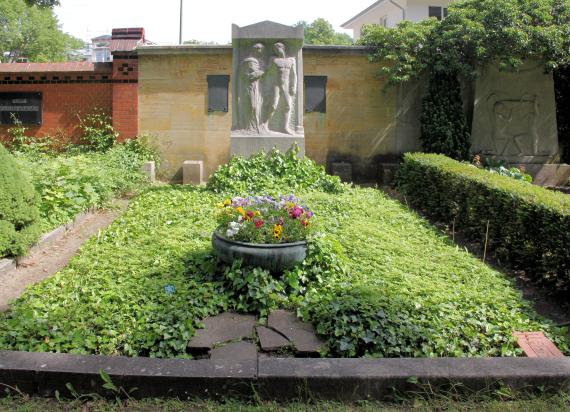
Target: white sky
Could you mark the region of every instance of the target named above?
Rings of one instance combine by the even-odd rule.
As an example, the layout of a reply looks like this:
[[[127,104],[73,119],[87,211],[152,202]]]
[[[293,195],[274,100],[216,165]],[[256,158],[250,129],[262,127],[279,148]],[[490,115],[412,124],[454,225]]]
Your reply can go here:
[[[195,39],[205,41],[213,41],[223,44],[231,42],[231,23],[243,26],[266,20],[270,20],[284,24],[291,25],[301,20],[311,22],[320,16],[331,22],[337,31],[352,33],[341,29],[340,25],[376,1],[374,0],[352,0],[348,2],[343,1],[325,0],[184,0],[184,25],[183,40]],[[176,44],[178,40],[180,0],[61,0],[61,6],[55,10],[64,31],[84,40],[103,34],[110,34],[112,28],[127,27],[145,27],[147,39],[160,44]]]

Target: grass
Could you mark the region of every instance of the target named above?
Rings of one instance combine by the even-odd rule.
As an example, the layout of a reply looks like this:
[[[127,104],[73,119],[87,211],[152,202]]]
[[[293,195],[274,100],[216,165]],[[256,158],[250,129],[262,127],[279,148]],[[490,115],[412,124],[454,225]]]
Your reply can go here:
[[[317,192],[300,194],[317,214],[326,243],[330,245],[344,269],[327,273],[322,282],[310,282],[306,294],[288,294],[280,305],[297,306],[304,317],[314,322],[319,332],[328,339],[329,355],[338,356],[414,357],[437,356],[512,356],[517,354],[512,336],[513,331],[543,330],[568,354],[568,345],[563,332],[537,316],[505,277],[462,250],[412,212],[375,189],[352,189],[336,195]],[[213,211],[221,198],[206,189],[167,186],[149,190],[132,202],[129,210],[106,230],[86,243],[78,254],[64,270],[27,290],[23,296],[13,303],[11,311],[0,316],[0,349],[137,356],[186,357],[186,343],[193,336],[203,317],[236,307],[222,282],[203,276],[212,271],[210,236],[215,226]]]
[[[311,411],[344,412],[393,412],[414,411],[418,412],[445,411],[496,412],[510,411],[514,412],[545,411],[551,412],[566,411],[570,408],[570,394],[564,392],[556,394],[543,394],[531,396],[524,396],[520,399],[507,398],[499,396],[486,396],[473,398],[457,399],[448,396],[434,397],[421,397],[411,398],[392,403],[386,402],[373,402],[369,401],[352,404],[346,404],[335,402],[294,402],[283,404],[265,401],[251,402],[228,400],[223,402],[207,401],[190,401],[147,399],[141,400],[120,401],[97,399],[86,401],[71,400],[63,401],[48,399],[21,397],[0,398],[0,411],[33,412],[40,410],[48,412],[55,411],[79,411],[83,412],[114,411],[195,411],[224,412],[228,411],[283,412]]]

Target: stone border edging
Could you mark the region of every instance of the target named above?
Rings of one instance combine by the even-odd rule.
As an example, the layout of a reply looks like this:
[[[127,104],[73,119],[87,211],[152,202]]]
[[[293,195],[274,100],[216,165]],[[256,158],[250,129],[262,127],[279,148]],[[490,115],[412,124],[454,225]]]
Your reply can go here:
[[[382,400],[394,396],[394,391],[418,390],[420,386],[409,379],[436,387],[459,383],[469,390],[487,389],[498,382],[518,389],[530,386],[557,389],[564,388],[570,381],[570,358],[455,358],[381,359],[328,359],[260,358],[256,360],[232,361],[137,358],[7,351],[0,351],[0,386],[16,388],[27,395],[54,396],[57,390],[63,397],[72,395],[65,385],[70,384],[78,394],[115,395],[102,387],[101,371],[106,371],[116,387],[122,387],[127,392],[137,387],[130,395],[136,398],[157,397],[175,397],[180,399],[201,398],[254,397],[275,400],[292,400],[306,397],[349,401],[364,399]]]
[[[37,252],[41,248],[48,246],[59,240],[72,228],[80,224],[89,216],[95,213],[95,208],[89,208],[88,210],[75,216],[73,220],[56,228],[53,230],[41,236],[37,243],[30,247],[26,255]],[[0,259],[0,278],[7,275],[17,267],[19,260],[26,256],[21,256],[14,258],[8,258]]]

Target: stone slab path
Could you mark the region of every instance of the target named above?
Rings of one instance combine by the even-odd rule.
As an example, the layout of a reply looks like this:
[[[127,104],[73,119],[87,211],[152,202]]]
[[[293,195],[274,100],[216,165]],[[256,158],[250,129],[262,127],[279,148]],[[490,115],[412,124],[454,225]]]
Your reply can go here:
[[[259,357],[288,355],[302,357],[319,357],[325,342],[317,336],[312,324],[300,321],[293,312],[280,310],[270,312],[267,324],[259,324],[255,316],[228,312],[204,319],[204,328],[197,330],[196,334],[188,344],[188,351],[198,359],[208,358],[219,360],[250,360]]]
[[[28,286],[32,285],[54,274],[66,266],[82,245],[92,236],[109,226],[128,205],[128,200],[119,200],[115,203],[120,210],[102,210],[88,215],[78,224],[70,229],[58,240],[44,247],[34,247],[30,255],[20,259],[18,267],[0,277],[0,312],[8,310],[10,302],[20,296]]]

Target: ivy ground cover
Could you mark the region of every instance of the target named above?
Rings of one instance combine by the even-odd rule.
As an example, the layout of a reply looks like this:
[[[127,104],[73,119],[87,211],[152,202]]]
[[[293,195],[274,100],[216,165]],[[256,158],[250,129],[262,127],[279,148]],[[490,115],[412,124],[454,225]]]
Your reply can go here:
[[[226,310],[255,310],[263,315],[269,307],[296,307],[301,317],[311,321],[328,342],[326,356],[422,357],[429,356],[513,356],[518,354],[511,333],[515,331],[545,331],[565,353],[569,352],[564,333],[536,315],[504,276],[490,268],[456,246],[408,209],[374,189],[347,189],[335,194],[312,191],[298,193],[315,213],[321,234],[310,241],[309,258],[303,266],[289,272],[276,281],[261,270],[221,266],[212,255],[211,235],[216,226],[214,211],[224,197],[207,189],[167,186],[149,189],[131,203],[130,209],[104,232],[90,240],[64,270],[30,289],[13,304],[11,311],[0,316],[0,349],[138,356],[187,357],[186,345],[203,317]]]

